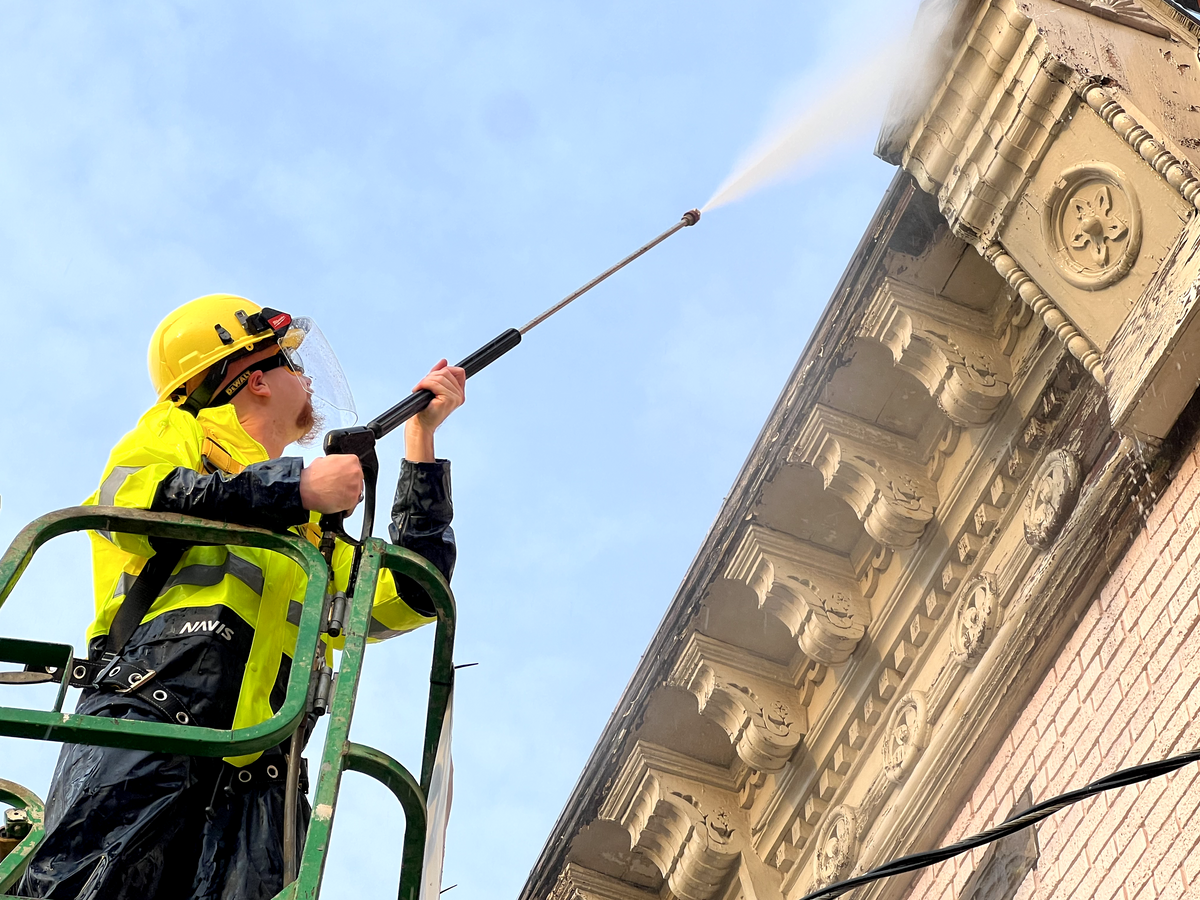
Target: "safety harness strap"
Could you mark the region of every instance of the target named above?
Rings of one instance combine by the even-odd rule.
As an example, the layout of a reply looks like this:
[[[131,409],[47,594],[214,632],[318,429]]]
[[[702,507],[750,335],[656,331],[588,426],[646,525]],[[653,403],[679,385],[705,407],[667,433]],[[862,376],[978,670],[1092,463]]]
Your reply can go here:
[[[168,687],[155,681],[156,671],[124,661],[118,660],[118,664],[109,666],[96,683],[94,687],[112,689],[115,693],[135,696],[149,704],[169,722],[187,725],[192,723],[192,716],[183,701]]]
[[[229,475],[240,474],[246,467],[232,457],[229,452],[209,434],[206,428],[202,451],[202,460],[206,471],[210,474],[219,471]]]
[[[105,645],[105,657],[118,658],[130,637],[150,609],[188,546],[185,542],[163,539],[152,539],[151,544],[156,552],[145,564],[122,602],[111,623]]]

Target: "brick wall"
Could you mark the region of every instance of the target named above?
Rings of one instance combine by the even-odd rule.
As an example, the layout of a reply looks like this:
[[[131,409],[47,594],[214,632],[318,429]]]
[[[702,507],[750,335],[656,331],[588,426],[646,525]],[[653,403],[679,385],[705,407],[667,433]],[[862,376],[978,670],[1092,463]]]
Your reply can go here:
[[[1153,510],[1146,525],[1080,623],[941,844],[975,833],[1007,817],[1027,787],[1036,803],[1118,769],[1200,747],[1200,555],[1200,457],[1194,448]],[[1200,766],[1191,765],[1171,775],[1101,795],[1056,814],[1038,827],[1039,860],[1017,891],[1016,898],[1161,900],[1200,895]],[[921,900],[960,900],[986,852],[983,848],[923,872],[909,896]]]

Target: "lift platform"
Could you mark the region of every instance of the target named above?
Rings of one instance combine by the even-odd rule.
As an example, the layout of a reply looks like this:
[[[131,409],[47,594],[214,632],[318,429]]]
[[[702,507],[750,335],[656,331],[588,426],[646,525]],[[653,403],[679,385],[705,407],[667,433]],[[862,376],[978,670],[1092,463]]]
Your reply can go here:
[[[235,756],[271,748],[288,739],[301,723],[315,695],[327,695],[330,718],[297,875],[274,900],[314,900],[319,897],[343,772],[358,771],[384,784],[401,804],[405,819],[398,893],[400,900],[416,900],[431,888],[436,896],[440,872],[426,872],[428,822],[435,816],[440,793],[436,783],[446,776],[438,762],[453,689],[454,598],[446,581],[431,563],[412,552],[372,537],[365,542],[356,587],[348,602],[336,675],[331,675],[318,648],[329,629],[330,590],[327,564],[314,546],[299,536],[175,515],[112,507],[72,507],[42,516],[20,532],[0,561],[0,608],[9,597],[37,550],[51,539],[70,532],[90,530],[136,534],[197,544],[257,547],[281,553],[303,567],[308,579],[293,660],[314,660],[314,666],[293,664],[284,702],[274,717],[254,726],[225,730],[161,722],[133,721],[62,712],[75,648],[68,644],[0,637],[0,662],[47,669],[60,684],[52,710],[0,707],[0,735],[42,741],[67,742],[210,757]],[[396,572],[408,595],[419,591],[437,614],[420,779],[387,753],[349,740],[377,578],[384,569]],[[34,793],[15,783],[0,780],[0,803],[8,805],[0,835],[0,895],[15,886],[44,832],[42,802]]]

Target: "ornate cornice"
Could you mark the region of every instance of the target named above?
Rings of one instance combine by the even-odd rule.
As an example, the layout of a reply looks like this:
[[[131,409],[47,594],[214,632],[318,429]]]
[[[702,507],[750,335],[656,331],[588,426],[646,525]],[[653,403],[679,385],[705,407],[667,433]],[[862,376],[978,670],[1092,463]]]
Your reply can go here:
[[[1200,179],[1117,100],[1114,88],[1084,77],[1061,46],[1050,47],[1034,21],[1051,1],[984,0],[904,148],[904,164],[935,199],[950,228],[899,179],[890,189],[590,760],[522,897],[541,900],[556,883],[556,900],[641,900],[650,881],[660,896],[692,900],[781,900],[914,849],[945,828],[979,766],[995,746],[1137,525],[1144,461],[1111,428],[1163,381],[1182,324],[1196,320],[1195,357],[1200,357],[1200,219],[1194,218],[1169,254],[1171,215],[1199,203]],[[1114,331],[1088,312],[1134,283],[1149,286],[1135,305],[1139,320]],[[1161,438],[1180,409],[1174,394],[1148,428]],[[907,884],[900,878],[862,891],[864,898],[899,898]],[[1069,182],[1082,165],[1110,180]],[[1087,21],[1070,10],[1054,12],[1055,23]],[[1128,2],[1106,4],[1127,18],[1139,15]],[[1190,372],[1170,389],[1191,396]],[[624,893],[621,871],[639,881]],[[1163,261],[1152,280],[1147,259]]]
[[[747,584],[757,594],[759,607],[782,622],[811,660],[826,665],[837,665],[847,660],[870,623],[870,611],[845,560],[789,536],[758,525],[749,525],[725,572],[727,578]]]
[[[1171,31],[1153,17],[1139,4],[1131,0],[1054,0],[1060,3],[1117,23],[1128,26],[1158,37],[1171,38]]]
[[[984,257],[991,262],[1019,296],[1075,358],[1079,360],[1097,383],[1103,386],[1106,380],[1099,351],[1075,326],[1005,249],[999,242],[993,242],[983,252]]]
[[[912,173],[923,189],[936,196],[950,226],[961,237],[981,249],[993,242],[1010,210],[1017,201],[1062,122],[1069,118],[1075,99],[1066,82],[1071,70],[1054,56],[1032,20],[1021,11],[1013,0],[990,0],[982,5],[964,41],[933,99],[909,137],[901,157],[903,167]]]
[[[891,549],[903,549],[917,544],[938,503],[937,486],[927,475],[915,441],[819,403],[815,406],[795,442],[790,460],[812,466],[822,474],[826,488],[844,500],[855,512],[872,538]]]
[[[1131,114],[1101,85],[1089,80],[1077,80],[1076,91],[1079,97],[1165,180],[1189,203],[1200,210],[1200,181],[1185,164]]]

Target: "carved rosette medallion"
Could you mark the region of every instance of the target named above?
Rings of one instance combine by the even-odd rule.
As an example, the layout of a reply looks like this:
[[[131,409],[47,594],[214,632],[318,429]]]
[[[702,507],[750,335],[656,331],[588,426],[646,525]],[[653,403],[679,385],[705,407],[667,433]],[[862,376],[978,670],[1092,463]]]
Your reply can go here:
[[[914,691],[903,698],[897,705],[889,721],[885,738],[881,745],[885,775],[895,784],[901,784],[915,765],[921,751],[927,746],[929,734],[928,707],[924,692]]]
[[[956,608],[953,626],[950,636],[953,654],[962,665],[969,668],[979,662],[991,641],[996,627],[998,601],[995,586],[988,576],[980,575],[968,582],[961,595]]]
[[[852,807],[840,806],[830,812],[821,830],[814,857],[814,874],[818,885],[826,885],[847,877],[858,854],[857,820],[856,812]]]
[[[1031,546],[1044,550],[1049,548],[1073,510],[1078,497],[1080,482],[1080,470],[1077,458],[1068,451],[1060,449],[1050,453],[1043,462],[1033,480],[1025,505],[1024,537]]]
[[[1142,237],[1141,211],[1132,185],[1121,170],[1106,163],[1090,162],[1067,168],[1055,183],[1047,198],[1043,214],[1043,230],[1051,259],[1066,282],[1082,289],[1092,291],[1107,287],[1127,275],[1137,259]]]

